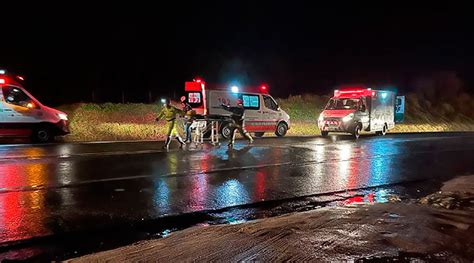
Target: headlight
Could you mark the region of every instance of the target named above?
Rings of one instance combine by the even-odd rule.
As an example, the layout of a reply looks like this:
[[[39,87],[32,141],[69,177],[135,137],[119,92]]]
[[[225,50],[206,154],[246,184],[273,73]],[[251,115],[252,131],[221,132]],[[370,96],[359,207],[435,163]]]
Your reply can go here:
[[[324,115],[322,114],[320,114],[318,120],[319,121],[323,121],[324,119]]]
[[[62,120],[63,120],[67,121],[68,119],[67,115],[63,113],[58,113],[57,116]]]
[[[350,114],[342,118],[342,121],[345,122],[351,121],[353,119],[354,115],[353,113]]]

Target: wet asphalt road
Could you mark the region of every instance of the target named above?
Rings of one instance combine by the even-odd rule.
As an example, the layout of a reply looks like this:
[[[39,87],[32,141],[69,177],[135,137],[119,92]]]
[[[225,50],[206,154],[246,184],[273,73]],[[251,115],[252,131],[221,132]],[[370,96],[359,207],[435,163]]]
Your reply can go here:
[[[82,231],[118,222],[132,223],[166,216],[198,211],[217,209],[270,200],[300,197],[337,191],[415,181],[425,181],[427,185],[458,175],[474,172],[474,134],[470,133],[448,134],[390,135],[383,137],[363,137],[356,142],[346,136],[335,140],[320,138],[267,138],[258,140],[249,148],[244,141],[239,141],[232,152],[225,147],[214,147],[207,145],[202,149],[177,150],[175,145],[167,152],[160,149],[162,142],[82,143],[42,145],[16,145],[0,144],[0,244],[71,231]]]

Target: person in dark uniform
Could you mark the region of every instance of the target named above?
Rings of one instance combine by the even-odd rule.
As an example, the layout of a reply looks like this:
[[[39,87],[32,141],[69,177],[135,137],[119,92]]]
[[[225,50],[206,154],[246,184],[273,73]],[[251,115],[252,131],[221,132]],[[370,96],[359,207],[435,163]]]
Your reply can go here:
[[[221,107],[226,110],[232,113],[231,117],[232,121],[229,128],[232,129],[229,144],[228,143],[229,148],[232,148],[235,142],[235,134],[237,129],[241,135],[246,138],[249,142],[249,144],[253,143],[253,139],[250,134],[246,131],[244,127],[245,113],[245,109],[243,105],[243,101],[239,98],[237,101],[237,106],[233,107],[229,105],[222,104]]]
[[[186,98],[187,97],[183,96],[181,98],[182,111],[183,110],[185,114],[184,117],[184,124],[185,138],[185,142],[187,143],[191,143],[192,141],[191,126],[194,120],[193,112],[192,110],[192,106],[188,103],[186,102]]]

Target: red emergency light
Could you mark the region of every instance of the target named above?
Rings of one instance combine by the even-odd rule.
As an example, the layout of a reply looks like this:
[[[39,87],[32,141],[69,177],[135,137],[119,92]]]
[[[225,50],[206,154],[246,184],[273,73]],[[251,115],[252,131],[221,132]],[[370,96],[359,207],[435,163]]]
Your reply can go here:
[[[334,91],[334,97],[345,98],[350,98],[366,96],[374,96],[375,92],[370,88],[366,88],[362,86],[357,86],[355,87],[344,87],[343,89]]]
[[[203,89],[203,83],[199,83],[195,81],[191,82],[185,82],[185,91],[197,91],[201,92]]]
[[[267,91],[268,87],[265,85],[263,85],[259,88],[263,91]]]
[[[4,78],[0,78],[0,84],[6,84],[6,79]]]
[[[194,82],[199,83],[203,83],[205,82],[201,79],[203,78],[197,77],[196,76],[193,80]]]

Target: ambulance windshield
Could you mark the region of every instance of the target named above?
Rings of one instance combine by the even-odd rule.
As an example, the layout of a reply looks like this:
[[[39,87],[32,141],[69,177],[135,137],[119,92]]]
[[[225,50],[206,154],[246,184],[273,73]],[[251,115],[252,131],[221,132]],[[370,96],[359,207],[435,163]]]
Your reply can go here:
[[[342,110],[353,109],[357,109],[357,108],[359,104],[359,99],[343,98],[332,98],[327,104],[325,109],[328,110]]]

